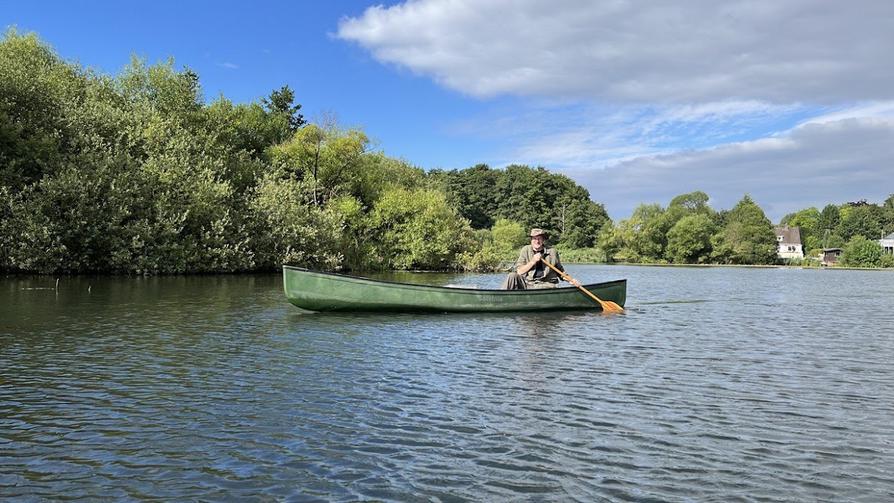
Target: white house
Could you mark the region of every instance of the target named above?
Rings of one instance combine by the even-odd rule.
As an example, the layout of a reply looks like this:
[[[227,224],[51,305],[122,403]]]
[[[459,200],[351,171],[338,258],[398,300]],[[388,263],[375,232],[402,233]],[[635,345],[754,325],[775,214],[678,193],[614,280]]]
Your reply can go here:
[[[886,254],[894,254],[894,233],[892,233],[878,241]]]
[[[777,251],[779,258],[786,259],[804,259],[803,249],[800,236],[800,231],[799,227],[777,226],[774,229],[776,235],[778,248]]]

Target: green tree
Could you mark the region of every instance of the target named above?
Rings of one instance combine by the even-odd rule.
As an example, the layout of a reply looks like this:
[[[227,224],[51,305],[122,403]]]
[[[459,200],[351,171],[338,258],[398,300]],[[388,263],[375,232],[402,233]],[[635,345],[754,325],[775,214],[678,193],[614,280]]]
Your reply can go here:
[[[656,228],[663,229],[666,234],[682,219],[688,216],[697,215],[705,216],[713,224],[717,217],[713,209],[708,206],[709,196],[705,193],[701,191],[695,191],[690,193],[679,195],[673,198],[669,205],[660,218],[660,222],[656,224]],[[675,256],[675,253],[665,249],[664,258],[670,261],[680,261],[680,256]],[[666,243],[669,236],[665,236]]]
[[[571,246],[592,246],[604,220],[608,218],[602,205],[591,201],[589,193],[566,176],[552,173],[541,167],[535,168],[522,165],[512,165],[503,170],[493,170],[483,163],[467,169],[446,171],[434,170],[429,173],[430,186],[446,192],[449,202],[455,206],[463,217],[469,219],[473,228],[489,228],[498,219],[503,218],[520,223],[525,228],[539,227],[549,231],[553,242]]]
[[[475,250],[465,250],[459,259],[460,265],[466,270],[478,272],[490,272],[506,268],[513,263],[519,248],[528,242],[528,235],[526,230],[521,224],[505,219],[498,219],[491,230],[481,229],[474,231]]]
[[[496,182],[496,189],[498,196],[497,216],[518,222],[527,228],[539,227],[548,231],[554,243],[562,242],[564,229],[569,226],[569,208],[573,201],[589,201],[589,193],[564,175],[554,174],[541,167],[535,168],[519,165],[513,165],[506,168]]]
[[[253,234],[257,241],[258,261],[267,268],[276,268],[282,263],[314,268],[332,269],[340,266],[344,258],[340,231],[345,226],[345,211],[340,212],[314,204],[312,190],[307,181],[291,179],[285,180],[268,175],[258,186],[256,195],[251,201],[250,207],[256,227]]]
[[[492,227],[497,216],[497,207],[498,195],[496,187],[497,181],[503,174],[498,171],[490,169],[486,164],[479,164],[470,168],[462,170],[454,170],[444,173],[444,189],[448,195],[449,201],[458,208],[463,217],[469,219],[473,228],[479,229]],[[432,176],[438,176],[437,172]]]
[[[360,159],[355,169],[356,172],[350,187],[351,194],[357,198],[365,208],[371,207],[381,196],[387,190],[399,187],[410,189],[431,188],[426,185],[427,180],[425,172],[420,168],[412,165],[403,160],[391,158],[380,152],[366,152]]]
[[[740,264],[769,264],[775,262],[776,256],[777,244],[773,228],[763,211],[747,194],[737,205],[724,216],[724,227],[712,237],[713,258],[723,263]]]
[[[126,104],[139,113],[139,118],[143,120],[154,115],[157,120],[161,119],[178,126],[189,129],[199,126],[203,102],[197,74],[188,69],[179,72],[174,68],[174,59],[169,59],[163,63],[149,65],[143,60],[133,56],[130,63],[116,80],[118,94],[122,97]]]
[[[601,228],[610,220],[602,204],[596,203],[587,199],[575,199],[567,206],[562,235],[562,244],[572,248],[587,248],[595,245]]]
[[[709,196],[705,193],[701,191],[695,191],[690,193],[679,195],[673,198],[669,204],[669,208],[675,208],[679,207],[684,209],[690,214],[710,214],[714,211],[708,206]]]
[[[818,231],[823,233],[824,237],[828,231],[828,233],[834,232],[840,222],[840,211],[839,207],[833,204],[828,204],[822,209],[818,223]]]
[[[704,261],[710,256],[711,248],[711,238],[715,232],[715,226],[713,221],[707,214],[693,214],[681,218],[667,233],[667,255],[674,263],[699,263]]]
[[[77,152],[79,136],[65,114],[71,105],[84,99],[88,82],[86,74],[62,61],[53,50],[41,42],[34,34],[21,35],[13,29],[9,29],[0,43],[0,185],[18,190],[51,174]]]
[[[849,242],[852,237],[859,235],[871,239],[877,239],[881,236],[883,227],[883,208],[874,204],[868,204],[864,202],[850,203],[841,209],[841,219],[836,229],[835,233],[839,235]]]
[[[886,236],[894,232],[894,194],[892,194],[883,202],[882,221],[883,232]]]
[[[284,116],[270,113],[258,103],[235,104],[222,96],[203,109],[205,123],[209,129],[217,138],[219,142],[230,147],[235,152],[244,151],[250,158],[258,160],[266,160],[266,150],[270,147],[286,141],[291,138],[293,134],[287,120]],[[255,175],[260,178],[260,173]]]
[[[611,221],[607,221],[600,230],[598,237],[598,245],[605,254],[606,261],[610,262],[617,259],[626,242],[626,237],[621,228],[621,223],[617,226],[613,225]]]
[[[804,251],[821,248],[823,235],[820,229],[821,212],[817,209],[812,207],[784,216],[780,224],[799,228]]]
[[[491,230],[493,242],[497,249],[502,253],[511,255],[516,253],[520,247],[528,243],[529,239],[527,230],[521,224],[505,219],[498,219]]]
[[[630,219],[621,223],[627,229],[625,243],[625,247],[628,251],[629,258],[640,260],[645,259],[651,261],[662,260],[667,242],[667,232],[669,228],[670,221],[665,218],[665,210],[658,204],[641,204],[634,211]]]
[[[398,187],[386,190],[371,212],[369,229],[372,242],[372,265],[384,269],[443,269],[455,267],[457,257],[470,248],[472,230],[467,220],[463,219],[447,201],[443,193],[424,189],[410,190]]]
[[[856,235],[849,240],[842,254],[841,261],[843,265],[851,267],[878,267],[881,265],[882,253],[882,249],[880,245],[877,241],[872,241],[860,235]]]
[[[290,132],[294,132],[307,123],[299,112],[303,105],[295,103],[295,97],[294,93],[288,85],[272,92],[269,97],[263,99],[262,103],[269,113],[281,116],[286,118]]]
[[[272,162],[280,176],[307,181],[311,191],[312,203],[317,206],[323,206],[327,200],[347,193],[355,195],[362,182],[359,168],[368,143],[366,135],[358,130],[343,131],[336,129],[325,129],[313,124],[298,130],[288,142],[270,148]]]

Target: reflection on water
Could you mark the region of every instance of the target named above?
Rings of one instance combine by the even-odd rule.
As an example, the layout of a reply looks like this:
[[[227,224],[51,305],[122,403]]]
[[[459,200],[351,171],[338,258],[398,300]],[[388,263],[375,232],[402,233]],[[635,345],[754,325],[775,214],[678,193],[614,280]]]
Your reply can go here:
[[[569,272],[587,283],[628,277],[628,313],[610,317],[587,312],[437,315],[303,314],[285,302],[279,276],[222,276],[162,278],[61,278],[57,290],[54,278],[7,278],[0,280],[0,497],[16,500],[71,499],[260,500],[655,500],[882,501],[894,499],[894,456],[889,425],[894,409],[894,274],[884,272],[571,266]],[[415,275],[391,280],[495,287],[502,275]]]

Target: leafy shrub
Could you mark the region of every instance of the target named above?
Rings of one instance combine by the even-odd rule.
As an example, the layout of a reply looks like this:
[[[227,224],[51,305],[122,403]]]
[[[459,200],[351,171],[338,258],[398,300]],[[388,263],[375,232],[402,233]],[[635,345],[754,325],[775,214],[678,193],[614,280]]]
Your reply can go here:
[[[842,252],[841,264],[850,267],[881,267],[882,249],[880,245],[877,241],[871,241],[860,235],[852,237]]]

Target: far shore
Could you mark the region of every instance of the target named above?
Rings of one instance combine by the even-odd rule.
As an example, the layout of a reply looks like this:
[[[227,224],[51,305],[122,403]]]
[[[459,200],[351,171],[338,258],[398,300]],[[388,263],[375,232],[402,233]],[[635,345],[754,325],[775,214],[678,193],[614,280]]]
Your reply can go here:
[[[770,269],[775,268],[798,269],[835,270],[854,270],[877,271],[894,271],[894,268],[849,267],[841,266],[808,266],[804,265],[766,264],[689,264],[656,263],[606,262],[570,262],[564,261],[565,264],[582,265],[619,265],[632,266],[655,267],[708,268],[757,268]]]
[[[822,270],[855,271],[873,271],[894,272],[894,268],[877,268],[833,266],[775,265],[730,264],[664,264],[660,263],[604,262],[572,262],[564,261],[566,265],[632,266],[645,267],[700,268],[743,268],[766,269],[799,269]],[[206,272],[197,273],[157,274],[144,275],[140,274],[112,273],[77,273],[51,274],[28,272],[0,272],[0,278],[33,277],[50,277],[54,278],[73,277],[123,277],[146,278],[197,276],[233,276],[259,274],[280,274],[280,271],[257,271],[227,272],[212,273]],[[361,276],[402,273],[425,273],[460,274],[464,271],[444,270],[390,270],[386,271],[359,271],[337,272],[341,274]],[[508,272],[505,270],[490,271],[495,274]]]

